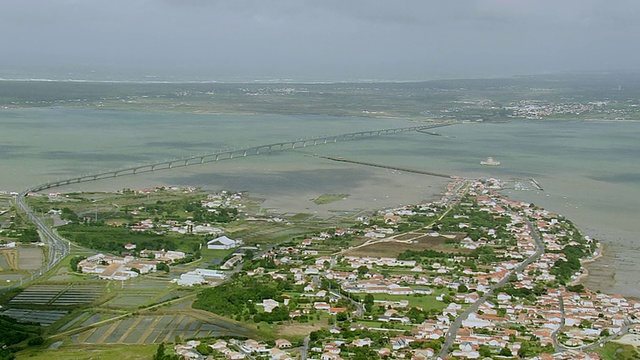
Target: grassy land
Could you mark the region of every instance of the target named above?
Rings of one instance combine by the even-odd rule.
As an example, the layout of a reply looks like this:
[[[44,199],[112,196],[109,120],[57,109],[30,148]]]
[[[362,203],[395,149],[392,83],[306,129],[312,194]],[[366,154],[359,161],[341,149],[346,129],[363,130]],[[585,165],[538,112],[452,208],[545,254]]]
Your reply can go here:
[[[435,299],[437,295],[395,295],[381,294],[377,294],[373,297],[377,300],[393,301],[408,300],[410,307],[419,307],[426,311],[432,309],[436,309],[440,310],[446,308],[446,304],[442,302]]]
[[[629,345],[625,345],[614,342],[607,342],[605,346],[598,351],[602,356],[604,360],[625,360],[640,359],[640,354],[633,346]]]
[[[62,345],[58,350],[53,351],[33,348],[22,351],[17,354],[17,359],[46,360],[58,360],[74,359],[81,360],[85,359],[118,360],[135,360],[142,359],[146,360],[151,359],[157,350],[158,345],[129,345],[125,346],[119,345],[70,345]]]
[[[349,195],[350,194],[324,194],[313,200],[314,203],[318,205],[328,204],[334,202],[346,199]]]

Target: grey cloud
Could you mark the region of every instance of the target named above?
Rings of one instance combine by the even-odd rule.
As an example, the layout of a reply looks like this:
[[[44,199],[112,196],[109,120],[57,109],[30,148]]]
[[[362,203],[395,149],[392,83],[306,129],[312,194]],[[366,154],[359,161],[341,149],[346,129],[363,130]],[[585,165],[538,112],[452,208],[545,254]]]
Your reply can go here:
[[[158,75],[185,72],[212,79],[224,79],[259,76],[327,79],[331,80],[364,78],[418,80],[438,77],[503,75],[565,71],[627,69],[637,67],[635,60],[640,50],[630,44],[640,43],[640,3],[633,0],[621,0],[613,3],[602,0],[464,0],[456,1],[410,0],[399,1],[365,0],[339,1],[286,0],[276,1],[242,0],[235,1],[171,0],[61,0],[35,1],[5,0],[0,15],[0,32],[13,35],[0,38],[3,56],[0,60],[0,68],[55,69],[59,67],[139,71]]]

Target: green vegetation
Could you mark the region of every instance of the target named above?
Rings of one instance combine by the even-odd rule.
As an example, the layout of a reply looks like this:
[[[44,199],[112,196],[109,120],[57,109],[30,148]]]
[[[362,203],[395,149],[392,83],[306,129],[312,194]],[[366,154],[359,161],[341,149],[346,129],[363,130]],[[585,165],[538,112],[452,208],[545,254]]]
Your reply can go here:
[[[60,217],[62,220],[66,220],[74,222],[77,222],[79,219],[78,215],[72,210],[69,207],[65,207],[61,209],[61,213]]]
[[[175,354],[167,354],[165,351],[165,345],[166,344],[162,343],[158,346],[157,350],[152,359],[155,360],[179,360],[179,356]]]
[[[78,264],[87,257],[78,255],[73,257],[69,260],[69,264],[72,270],[77,272],[79,271],[78,266]]]
[[[513,237],[506,229],[506,225],[511,221],[510,217],[504,215],[500,216],[484,211],[480,211],[475,201],[473,206],[466,206],[458,205],[443,218],[434,228],[434,230],[445,232],[458,232],[463,231],[467,233],[467,236],[476,241],[483,237],[488,237],[487,229],[495,229],[497,238],[505,240],[513,239]],[[464,223],[472,225],[462,230],[458,225]]]
[[[17,345],[25,342],[30,346],[38,345],[42,344],[41,329],[38,325],[27,325],[18,323],[17,321],[4,315],[0,315],[0,360],[8,360],[16,358],[13,353],[21,348]]]
[[[550,344],[545,346],[541,345],[539,339],[532,339],[528,341],[521,341],[521,347],[518,351],[518,355],[522,358],[529,358],[533,357],[542,353],[553,353],[554,351],[553,345]]]
[[[313,200],[314,203],[318,205],[328,204],[334,202],[346,199],[349,195],[347,194],[324,194]]]
[[[256,322],[263,321],[270,323],[276,321],[281,321],[289,318],[289,310],[283,305],[276,308],[270,313],[259,313],[256,304],[261,302],[265,299],[273,299],[282,303],[282,295],[285,290],[290,290],[290,286],[286,281],[280,280],[274,280],[269,277],[253,277],[237,275],[229,281],[216,287],[205,289],[199,293],[196,300],[193,305],[194,308],[206,310],[214,313],[232,318],[254,319]]]
[[[37,231],[35,227],[28,227],[23,229],[21,234],[19,238],[19,241],[25,243],[37,242],[41,240],[40,239]]]
[[[168,250],[177,250],[184,249],[188,251],[193,251],[198,248],[203,239],[199,237],[186,235],[173,234],[167,235],[156,234],[148,231],[133,231],[126,228],[106,225],[100,222],[99,223],[79,224],[68,224],[58,228],[59,233],[66,238],[82,246],[101,251],[119,254],[124,250],[124,246],[128,243],[136,244],[138,249],[158,250],[163,249]]]
[[[560,252],[566,256],[566,260],[560,259],[555,262],[553,267],[550,272],[556,276],[559,283],[566,284],[577,271],[581,269],[581,264],[580,260],[586,255],[583,245],[570,245],[572,246],[567,246]]]
[[[608,342],[598,351],[602,356],[604,360],[635,360],[640,359],[640,354],[634,347],[630,345],[626,345],[614,342]]]
[[[50,350],[46,351],[36,348],[30,348],[19,353],[20,357],[35,360],[66,360],[70,359],[79,360],[88,360],[92,359],[109,360],[147,360],[152,359],[157,350],[157,345],[134,345],[130,344],[125,346],[101,345],[80,345],[75,344],[67,346],[63,346],[56,350],[52,351]]]

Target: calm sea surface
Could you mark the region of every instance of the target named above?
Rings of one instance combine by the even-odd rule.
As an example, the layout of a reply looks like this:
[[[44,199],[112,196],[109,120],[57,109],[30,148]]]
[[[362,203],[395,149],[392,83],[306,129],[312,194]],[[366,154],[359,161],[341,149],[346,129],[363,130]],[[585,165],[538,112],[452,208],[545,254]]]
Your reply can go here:
[[[416,132],[307,148],[299,150],[254,157],[81,185],[77,189],[134,187],[165,184],[201,186],[212,189],[247,190],[271,200],[270,206],[286,211],[318,211],[309,206],[308,198],[329,192],[350,193],[350,202],[342,206],[372,209],[431,198],[442,191],[442,179],[335,162],[310,156],[318,154],[468,177],[535,178],[545,191],[509,191],[510,196],[537,204],[572,219],[586,233],[604,241],[607,247],[604,258],[588,266],[591,273],[586,286],[605,291],[640,297],[640,283],[636,275],[640,270],[640,122],[614,122],[608,123],[567,121],[549,122],[519,121],[502,124],[461,124],[434,130],[444,136],[434,136]],[[312,116],[257,116],[151,114],[139,112],[55,109],[0,110],[0,190],[18,190],[47,181],[196,154],[327,134],[414,125],[410,122],[399,120]],[[503,164],[498,167],[482,167],[479,162],[490,155]]]

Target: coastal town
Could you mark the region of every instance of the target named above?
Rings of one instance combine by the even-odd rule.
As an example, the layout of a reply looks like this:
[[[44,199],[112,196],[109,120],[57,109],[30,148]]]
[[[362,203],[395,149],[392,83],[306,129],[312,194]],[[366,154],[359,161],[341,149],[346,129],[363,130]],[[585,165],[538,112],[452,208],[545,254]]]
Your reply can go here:
[[[278,320],[287,323],[305,322],[314,317],[327,317],[327,327],[314,331],[292,351],[289,343],[285,346],[277,342],[270,345],[252,340],[235,340],[223,346],[220,340],[209,344],[213,358],[241,359],[246,358],[290,359],[301,358],[332,360],[358,358],[417,359],[448,359],[517,358],[548,359],[601,359],[595,350],[614,338],[639,330],[640,303],[621,296],[592,292],[578,283],[586,271],[580,264],[597,258],[602,249],[596,241],[580,233],[569,220],[528,203],[511,200],[500,194],[502,182],[496,179],[478,180],[458,179],[450,185],[444,198],[440,202],[383,210],[376,218],[362,219],[363,229],[334,229],[303,240],[295,246],[276,247],[261,257],[270,260],[270,266],[250,268],[238,276],[266,277],[273,281],[290,282],[293,290],[281,292],[274,298],[259,299],[257,312],[274,313],[287,309]],[[332,239],[358,235],[369,239],[359,246],[326,254]],[[415,222],[420,217],[433,219],[426,227],[403,232],[397,231],[401,224]],[[443,237],[447,243],[438,250],[419,250],[421,242],[436,242]],[[396,256],[374,256],[379,245],[399,249]],[[176,345],[177,352],[198,358],[195,344],[190,351],[187,345]],[[496,222],[480,225],[473,221],[479,214],[485,214]],[[379,219],[383,225],[368,226]]]
[[[271,336],[260,336],[185,339],[172,345],[175,355],[187,359],[432,359],[522,358],[527,359],[602,359],[599,352],[608,342],[640,333],[640,302],[619,295],[593,292],[579,283],[588,272],[581,264],[597,259],[603,251],[599,242],[583,234],[568,219],[531,204],[511,199],[501,193],[510,184],[497,179],[454,179],[439,201],[385,209],[356,217],[350,226],[330,227],[267,246],[237,239],[230,231],[232,222],[276,224],[287,229],[296,221],[273,215],[258,217],[247,209],[245,198],[239,193],[198,194],[197,189],[167,188],[129,190],[113,195],[127,200],[129,195],[148,199],[145,204],[127,207],[124,219],[99,222],[88,214],[83,217],[62,206],[83,198],[54,193],[30,196],[37,206],[51,206],[50,214],[75,229],[123,230],[135,238],[117,240],[113,251],[101,251],[89,256],[74,257],[70,263],[76,272],[105,281],[128,281],[162,272],[174,286],[196,292],[192,307],[245,324],[276,326]],[[150,249],[146,236],[157,236],[169,248],[185,240],[192,251]],[[151,195],[175,198],[180,193],[189,200],[149,201]],[[223,255],[217,262],[208,261],[203,250]]]

